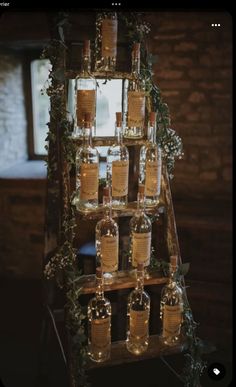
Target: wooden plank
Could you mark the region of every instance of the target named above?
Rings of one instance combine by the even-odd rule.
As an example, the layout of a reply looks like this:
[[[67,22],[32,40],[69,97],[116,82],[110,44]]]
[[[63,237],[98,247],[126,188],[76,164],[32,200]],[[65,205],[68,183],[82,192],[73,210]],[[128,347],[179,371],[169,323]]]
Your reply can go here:
[[[104,213],[104,206],[100,203],[98,207],[96,210],[91,210],[87,212],[82,211],[78,210],[77,214],[79,219],[93,220],[100,219],[103,217]],[[113,209],[112,212],[112,216],[113,218],[122,217],[126,217],[133,216],[137,210],[137,201],[133,201],[135,202],[129,202],[127,206],[127,207],[120,209]],[[165,208],[161,202],[160,204],[155,207],[151,208],[146,208],[145,210],[146,214],[151,215],[155,215],[157,216],[162,214],[165,213]],[[162,220],[161,216],[159,216],[158,220],[161,224]]]
[[[111,284],[104,284],[104,292],[111,291],[122,289],[126,289],[135,287],[136,281],[135,271],[119,271],[116,278],[114,278],[114,282]],[[81,294],[91,294],[95,293],[95,274],[90,275],[85,275],[81,276],[78,280],[78,287],[81,287]],[[165,284],[167,281],[167,277],[163,277],[162,273],[158,271],[150,271],[146,275],[146,277],[144,281],[144,285],[156,285]]]
[[[166,239],[169,252],[169,256],[173,255],[177,255],[178,257],[178,264],[181,264],[182,262],[179,244],[176,224],[173,205],[170,185],[168,173],[166,164],[164,163],[163,162],[163,167],[162,172],[163,170],[162,179],[162,193],[164,197],[164,202],[167,209],[167,216]]]
[[[115,137],[113,136],[108,136],[104,137],[100,136],[93,136],[93,138],[92,140],[94,145],[97,146],[109,146],[113,145],[115,141]],[[138,139],[127,139],[124,136],[123,140],[123,143],[127,146],[140,146],[146,143],[146,138]],[[77,146],[81,145],[83,140],[83,138],[75,138],[72,136],[70,137],[71,141],[75,142]]]
[[[112,72],[106,72],[98,71],[96,72],[94,71],[89,73],[89,75],[97,79],[109,79],[107,80],[116,79],[133,79],[132,74],[127,72],[116,72],[118,71]],[[84,78],[84,73],[76,71],[70,70],[69,70],[65,72],[65,76],[67,79]]]
[[[140,355],[135,355],[131,353],[127,350],[125,341],[119,341],[111,343],[111,355],[110,359],[104,362],[98,363],[92,361],[92,360],[88,359],[87,365],[86,369],[93,369],[103,367],[109,367],[121,364],[129,363],[133,362],[146,360],[162,356],[170,355],[182,352],[187,346],[184,340],[178,344],[174,346],[170,347],[164,344],[158,335],[151,335],[149,339],[149,345],[147,351]]]

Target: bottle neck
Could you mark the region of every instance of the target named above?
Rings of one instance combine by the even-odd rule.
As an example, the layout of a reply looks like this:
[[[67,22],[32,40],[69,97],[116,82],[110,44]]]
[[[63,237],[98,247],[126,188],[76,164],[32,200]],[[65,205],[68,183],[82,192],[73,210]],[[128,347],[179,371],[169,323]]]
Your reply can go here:
[[[83,54],[81,68],[82,73],[90,73],[91,71],[91,60],[90,53],[86,53],[88,54]]]
[[[141,214],[145,212],[145,206],[144,193],[140,193],[140,191],[137,195],[137,211],[140,215]]]
[[[122,145],[123,143],[123,132],[122,123],[116,123],[115,134],[116,140],[116,144],[118,145]]]
[[[81,69],[83,73],[89,73],[91,70],[91,55],[90,44],[90,40],[84,40],[83,48],[82,53],[82,64]]]
[[[135,289],[138,291],[142,292],[144,287],[144,270],[138,270],[137,268],[136,281],[136,285]]]
[[[100,299],[104,297],[104,283],[103,276],[99,277],[96,277],[96,298],[100,298]]]
[[[110,218],[112,218],[112,204],[111,197],[109,196],[105,196],[104,194],[103,199],[103,204],[105,217]]]
[[[135,55],[135,53],[133,53],[132,56],[132,67],[131,71],[133,76],[133,78],[138,79],[140,74],[140,57],[139,55]]]
[[[92,147],[92,130],[91,126],[87,126],[89,125],[85,123],[85,126],[83,130],[83,141],[84,145]]]
[[[150,122],[148,130],[148,141],[155,144],[156,142],[156,127],[155,123],[151,122]]]
[[[176,283],[176,276],[177,268],[176,266],[172,266],[170,263],[169,268],[169,279],[168,283],[171,284]]]
[[[137,43],[134,43],[132,51],[132,66],[131,70],[133,77],[133,78],[138,79],[140,75],[140,43],[136,42]]]

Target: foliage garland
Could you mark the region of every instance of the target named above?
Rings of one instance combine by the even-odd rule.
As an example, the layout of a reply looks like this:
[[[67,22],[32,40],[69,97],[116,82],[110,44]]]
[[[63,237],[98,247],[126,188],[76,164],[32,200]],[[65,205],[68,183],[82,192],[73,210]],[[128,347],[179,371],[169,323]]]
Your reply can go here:
[[[81,289],[78,288],[77,281],[81,274],[76,263],[76,253],[73,245],[76,223],[75,210],[71,199],[67,213],[64,208],[61,240],[64,241],[57,249],[55,253],[45,265],[44,274],[47,280],[55,279],[58,286],[65,288],[67,301],[65,308],[67,315],[66,321],[72,344],[72,350],[75,358],[74,360],[73,385],[78,384],[85,387],[89,386],[85,372],[86,356],[87,351],[86,346],[86,338],[84,325],[85,313],[82,306],[79,304],[78,299]],[[49,85],[46,91],[50,98],[51,103],[50,118],[50,122],[47,124],[49,129],[46,140],[50,143],[45,148],[50,152],[50,148],[56,149],[56,137],[51,128],[51,121],[56,120],[58,126],[62,131],[61,141],[64,147],[64,158],[70,168],[73,164],[75,159],[75,153],[76,149],[74,143],[69,139],[73,128],[71,123],[67,118],[67,112],[65,108],[64,94],[65,90],[65,83],[64,70],[63,66],[58,65],[57,59],[61,56],[61,49],[66,48],[64,38],[64,28],[68,26],[68,15],[63,14],[59,14],[57,26],[58,32],[60,39],[52,39],[49,45],[43,51],[41,57],[49,59],[51,63],[52,67],[49,73]],[[51,153],[47,163],[47,174],[49,183],[53,179],[55,172],[59,169],[58,162],[55,155]],[[55,189],[54,195],[55,199],[58,193]]]
[[[85,387],[89,386],[85,370],[87,355],[85,330],[84,325],[86,314],[78,301],[81,290],[77,285],[77,281],[81,274],[76,265],[76,256],[73,244],[75,233],[74,229],[76,225],[74,208],[71,201],[69,207],[69,212],[64,218],[62,230],[64,243],[58,248],[55,254],[45,266],[45,278],[50,279],[55,278],[59,286],[66,286],[67,303],[65,307],[67,311],[67,326],[72,338],[73,352],[75,356],[76,368],[74,385],[79,385]],[[150,32],[150,27],[143,19],[143,13],[120,13],[120,18],[124,21],[127,28],[130,45],[134,42],[142,42],[141,61],[141,78],[145,82],[148,101],[148,111],[157,111],[157,139],[162,149],[163,155],[166,159],[169,176],[173,177],[175,159],[183,156],[181,139],[174,130],[169,128],[170,118],[168,106],[163,102],[159,88],[153,82],[152,64],[153,60],[145,46],[146,35]],[[54,110],[50,112],[50,116],[58,121],[59,128],[63,128],[63,135],[61,139],[65,150],[64,156],[69,166],[73,165],[75,158],[75,147],[69,138],[72,130],[72,125],[67,119],[67,114],[65,110],[63,96],[65,85],[65,81],[63,69],[56,66],[56,61],[60,54],[61,46],[65,47],[64,28],[68,28],[68,15],[61,14],[57,24],[59,39],[53,39],[50,44],[43,52],[42,57],[50,59],[52,66],[49,76],[50,83],[47,89],[47,93],[54,102]],[[203,342],[197,337],[195,331],[197,325],[194,320],[187,298],[183,277],[187,269],[188,264],[183,264],[179,272],[179,281],[183,287],[185,296],[184,307],[184,331],[189,343],[182,378],[186,387],[199,387],[199,379],[205,366],[201,358],[202,353],[206,353],[207,349]],[[98,14],[96,23],[95,60],[99,61],[99,38],[98,33],[100,29],[101,14]],[[52,158],[48,164],[48,180],[52,178],[53,174],[58,168],[56,159]],[[56,138],[48,123],[49,130],[46,140],[55,145]],[[167,274],[167,262],[159,261],[156,266],[153,262],[153,267],[157,267]],[[65,281],[61,282],[62,276]]]

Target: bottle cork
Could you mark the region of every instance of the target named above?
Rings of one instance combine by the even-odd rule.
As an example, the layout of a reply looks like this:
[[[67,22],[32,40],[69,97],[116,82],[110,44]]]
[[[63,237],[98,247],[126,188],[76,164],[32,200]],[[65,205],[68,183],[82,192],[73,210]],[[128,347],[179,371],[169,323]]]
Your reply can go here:
[[[144,194],[145,188],[144,184],[140,184],[138,188],[138,193],[143,194]]]
[[[144,267],[144,263],[137,263],[137,271],[143,271]]]
[[[150,112],[149,118],[150,124],[155,124],[156,120],[156,112],[152,111],[153,112]]]
[[[96,277],[98,278],[102,278],[102,268],[100,267],[96,267]]]
[[[140,55],[140,43],[136,42],[135,42],[133,46],[133,53],[134,57],[139,57]]]
[[[170,256],[170,262],[171,266],[176,267],[177,265],[178,258],[175,254],[175,256]]]
[[[122,122],[122,113],[120,112],[116,112],[116,124],[117,126],[121,126]]]
[[[104,188],[103,186],[103,196],[108,196],[109,198],[110,194],[110,187],[109,186],[105,186]]]
[[[83,55],[86,56],[90,56],[90,40],[84,40],[83,49]]]

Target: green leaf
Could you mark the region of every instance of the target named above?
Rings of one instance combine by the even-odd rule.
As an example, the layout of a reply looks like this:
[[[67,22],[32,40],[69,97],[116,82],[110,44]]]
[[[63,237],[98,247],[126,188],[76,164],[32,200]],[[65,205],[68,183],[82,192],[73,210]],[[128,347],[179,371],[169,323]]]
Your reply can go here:
[[[185,276],[188,272],[190,267],[190,263],[186,263],[179,265],[179,267],[178,274],[181,275]]]
[[[59,81],[63,82],[65,80],[65,76],[64,71],[62,68],[57,69],[55,72],[54,70],[53,77],[53,78]]]
[[[58,31],[60,38],[62,41],[63,43],[64,41],[64,33],[63,28],[60,24],[58,27]]]

